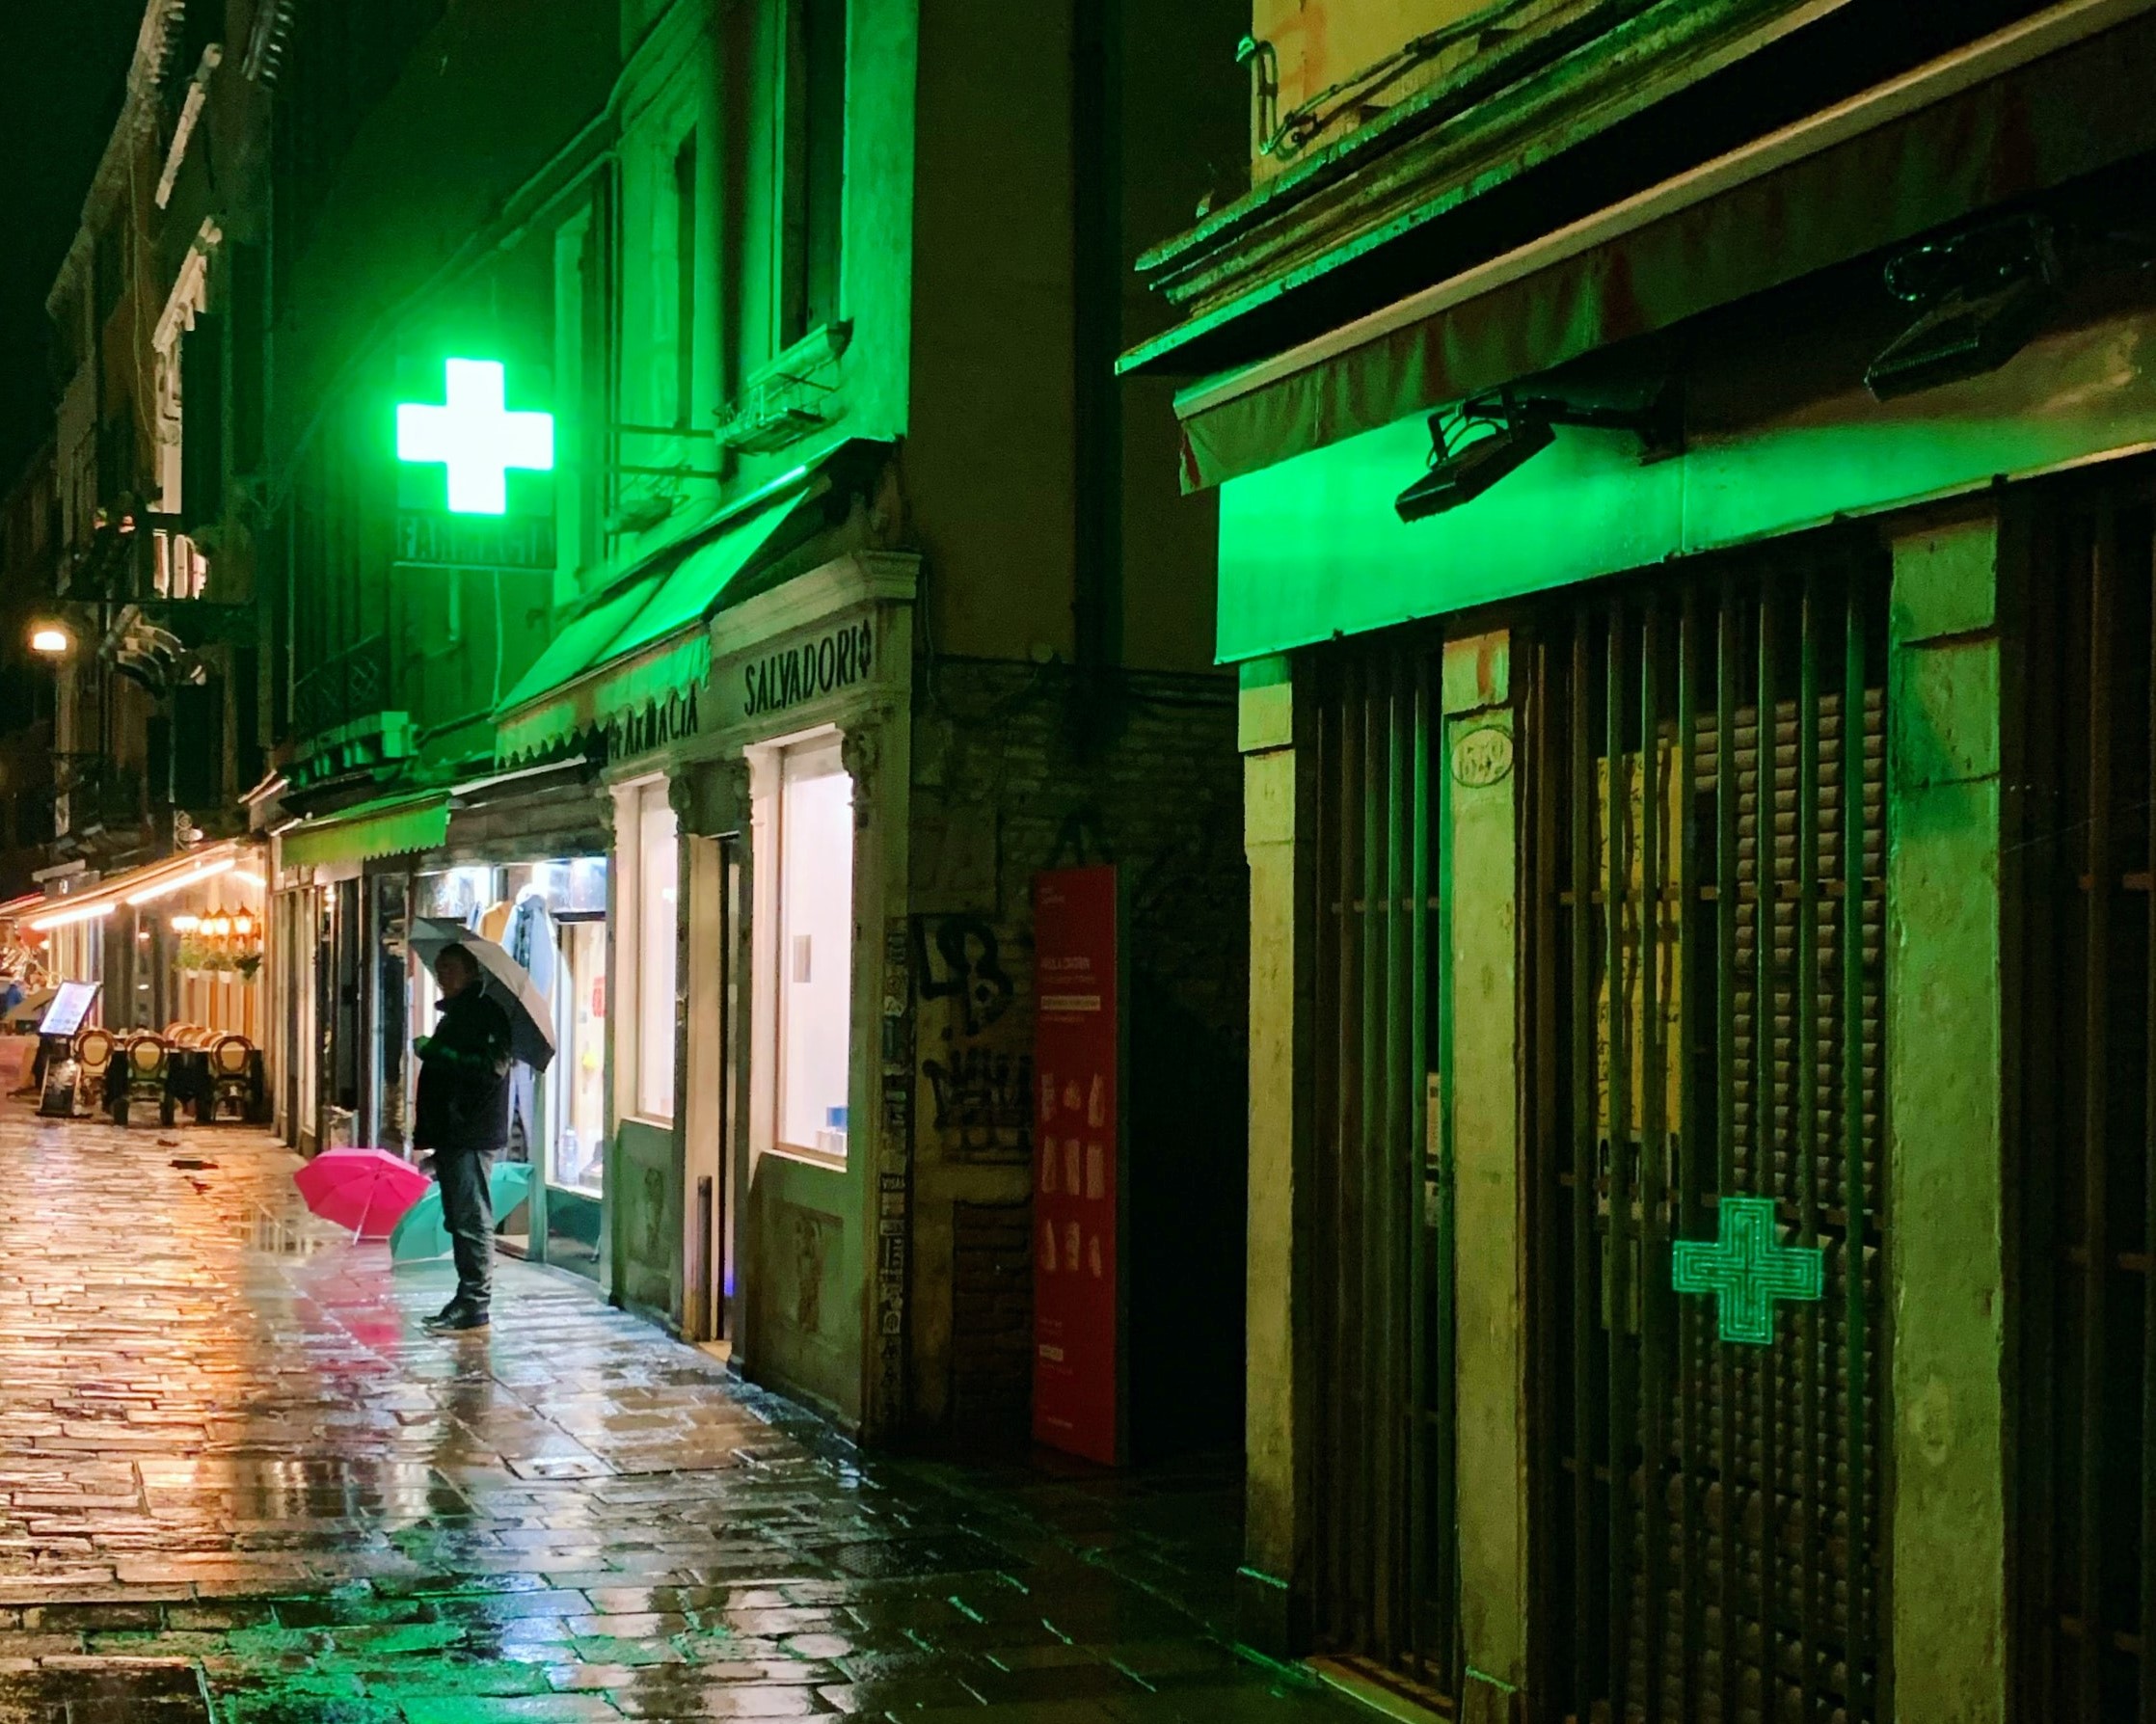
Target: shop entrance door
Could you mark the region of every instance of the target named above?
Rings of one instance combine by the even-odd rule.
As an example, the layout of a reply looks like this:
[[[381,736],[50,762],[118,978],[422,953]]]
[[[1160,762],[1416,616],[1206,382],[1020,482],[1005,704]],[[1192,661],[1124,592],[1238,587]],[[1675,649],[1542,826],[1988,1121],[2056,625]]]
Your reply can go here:
[[[1684,582],[1613,586],[1550,612],[1534,645],[1529,714],[1528,1029],[1535,1364],[1535,1637],[1552,1717],[1724,1724],[1876,1718],[1882,1644],[1882,1061],[1885,568],[1871,551]]]
[[[349,1146],[356,1143],[364,1052],[361,1016],[362,982],[359,879],[348,878],[330,885],[319,894],[320,906],[317,1025],[319,1038],[318,1091],[318,1141],[321,1147]]]
[[[687,1177],[685,1335],[730,1351],[737,1337],[736,1195],[745,1145],[746,1116],[742,1104],[747,1040],[743,985],[746,974],[743,907],[747,853],[745,834],[721,837],[693,836],[687,841],[689,949],[695,956],[687,991]]]
[[[1439,805],[1430,758],[1442,644],[1431,634],[1314,654],[1315,711],[1310,738],[1318,790],[1313,1037],[1317,1214],[1313,1286],[1317,1322],[1317,1637],[1322,1650],[1415,1689],[1457,1693],[1452,1474],[1452,1244],[1450,1190],[1435,1122],[1437,956],[1442,946],[1435,884]]]

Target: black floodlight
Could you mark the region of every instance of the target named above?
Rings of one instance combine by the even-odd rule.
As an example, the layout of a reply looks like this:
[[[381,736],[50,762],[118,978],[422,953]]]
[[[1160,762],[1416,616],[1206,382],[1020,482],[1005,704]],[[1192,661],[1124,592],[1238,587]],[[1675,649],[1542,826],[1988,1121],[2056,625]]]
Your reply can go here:
[[[1886,286],[1896,297],[1920,309],[1918,319],[1870,364],[1864,379],[1874,398],[1884,401],[1987,373],[2007,364],[2035,334],[2060,301],[2062,273],[2055,231],[2046,219],[2032,214],[1965,230],[1899,255],[1885,266]]]
[[[1471,403],[1462,407],[1448,425],[1445,415],[1434,415],[1429,422],[1433,447],[1428,471],[1398,495],[1394,505],[1403,524],[1420,521],[1468,503],[1505,477],[1555,441],[1550,419],[1520,410],[1508,395],[1496,403]]]
[[[1675,453],[1682,445],[1682,427],[1674,391],[1665,387],[1648,405],[1632,409],[1579,405],[1556,397],[1517,397],[1510,391],[1466,402],[1450,416],[1436,415],[1429,420],[1433,446],[1429,471],[1396,497],[1395,509],[1404,523],[1423,520],[1469,502],[1554,443],[1554,427],[1559,424],[1635,433],[1648,456]]]

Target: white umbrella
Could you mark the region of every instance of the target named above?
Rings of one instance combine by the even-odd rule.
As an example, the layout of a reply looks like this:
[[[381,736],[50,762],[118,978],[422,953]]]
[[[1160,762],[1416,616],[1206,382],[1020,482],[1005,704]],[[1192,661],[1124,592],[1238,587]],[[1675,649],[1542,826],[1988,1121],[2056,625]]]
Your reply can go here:
[[[546,1068],[555,1055],[551,1006],[527,973],[499,943],[483,938],[458,923],[445,918],[415,917],[408,935],[409,949],[432,968],[444,948],[456,944],[469,952],[482,972],[482,986],[504,1010],[511,1027],[512,1057],[537,1069]]]

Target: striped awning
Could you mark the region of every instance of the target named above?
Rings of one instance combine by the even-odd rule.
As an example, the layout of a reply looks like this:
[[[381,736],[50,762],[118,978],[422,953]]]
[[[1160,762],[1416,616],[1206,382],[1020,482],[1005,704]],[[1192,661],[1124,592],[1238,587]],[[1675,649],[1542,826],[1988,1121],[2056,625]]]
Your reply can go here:
[[[44,899],[17,913],[25,926],[40,932],[112,914],[124,905],[142,906],[199,882],[214,880],[234,871],[251,851],[240,840],[207,845],[128,870],[70,893]]]

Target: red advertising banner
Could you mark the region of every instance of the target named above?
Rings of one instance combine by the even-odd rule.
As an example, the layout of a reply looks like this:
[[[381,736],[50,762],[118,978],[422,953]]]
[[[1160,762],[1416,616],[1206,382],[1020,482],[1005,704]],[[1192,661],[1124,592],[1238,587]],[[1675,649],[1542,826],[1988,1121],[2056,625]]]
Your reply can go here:
[[[1118,1260],[1119,1102],[1118,883],[1113,866],[1041,872],[1034,882],[1036,1059],[1034,1212],[1035,1306],[1034,1436],[1038,1441],[1108,1465],[1119,1463],[1119,1292]]]

